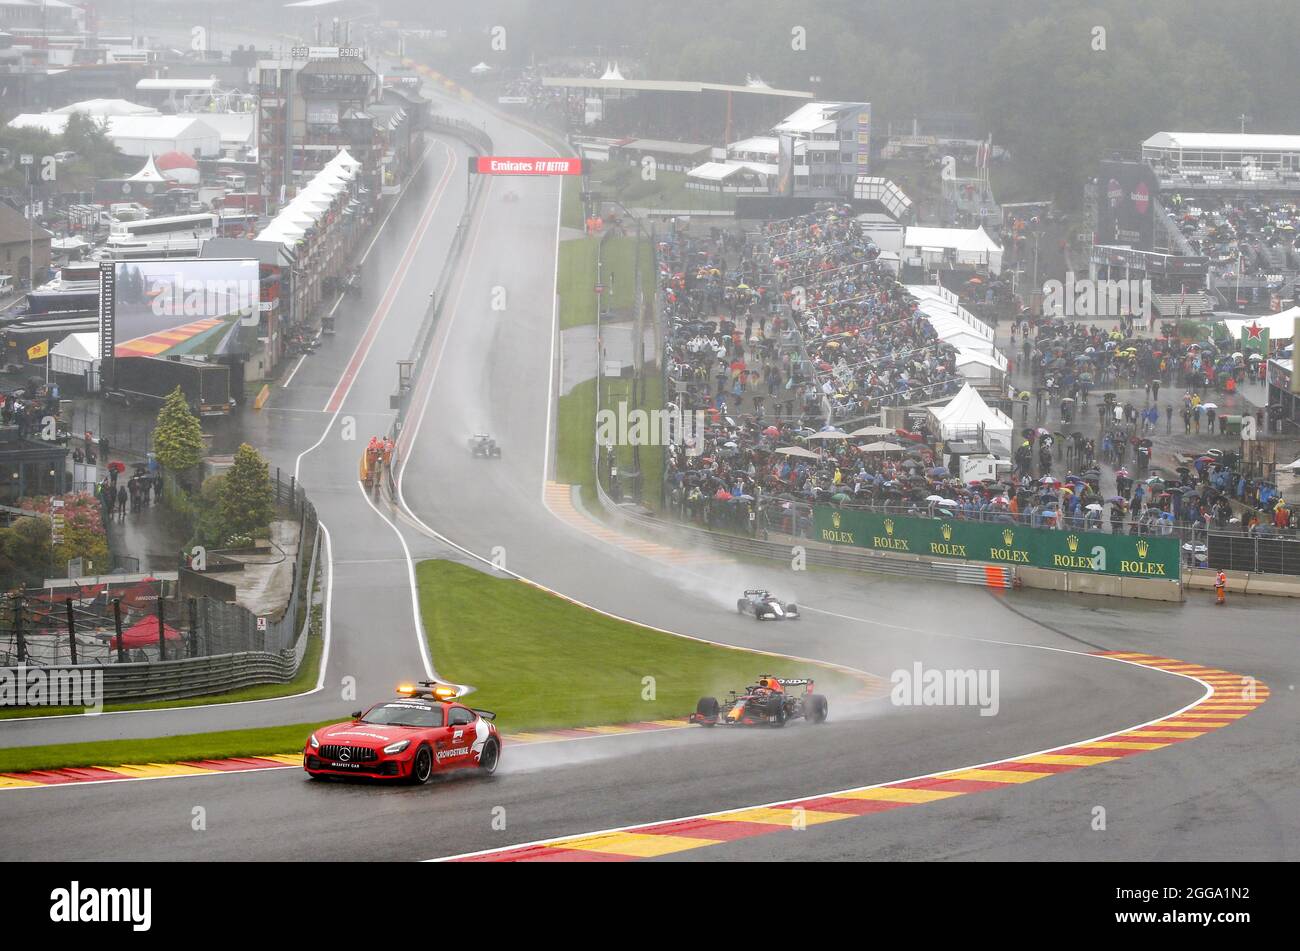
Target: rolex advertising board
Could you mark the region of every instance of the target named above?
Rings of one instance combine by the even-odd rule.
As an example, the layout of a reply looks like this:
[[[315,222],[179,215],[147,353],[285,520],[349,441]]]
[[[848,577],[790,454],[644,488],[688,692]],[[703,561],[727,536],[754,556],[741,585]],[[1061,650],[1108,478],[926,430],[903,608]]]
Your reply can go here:
[[[815,539],[826,543],[911,555],[1094,573],[1144,579],[1177,581],[1180,577],[1179,546],[1175,538],[1031,528],[1017,524],[921,518],[817,506],[814,513]]]

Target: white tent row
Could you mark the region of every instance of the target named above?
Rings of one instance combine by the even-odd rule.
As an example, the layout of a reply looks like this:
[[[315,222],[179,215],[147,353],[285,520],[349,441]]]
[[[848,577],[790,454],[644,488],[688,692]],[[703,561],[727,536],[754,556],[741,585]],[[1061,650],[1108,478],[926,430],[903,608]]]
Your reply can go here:
[[[954,294],[941,286],[919,285],[907,285],[906,289],[918,302],[918,311],[926,317],[940,340],[958,349],[957,369],[965,379],[975,383],[988,384],[998,382],[996,376],[1007,371],[1007,357],[993,345],[994,329],[963,308]]]
[[[957,369],[963,378],[972,383],[990,385],[999,381],[994,377],[998,374],[1005,374],[1007,367],[1007,358],[997,350],[991,353],[960,348],[956,362]]]
[[[1233,341],[1240,341],[1243,329],[1256,325],[1267,332],[1271,341],[1292,340],[1295,334],[1295,320],[1300,317],[1300,305],[1281,312],[1257,317],[1247,317],[1240,319],[1229,318],[1221,322]]]
[[[340,195],[346,193],[350,183],[356,176],[361,165],[343,148],[332,158],[267,225],[257,236],[255,240],[278,241],[289,247],[295,245],[324,215],[326,211]]]
[[[1011,453],[1014,425],[1011,419],[1000,411],[989,406],[970,383],[966,383],[958,394],[947,405],[940,407],[931,407],[929,411],[937,426],[941,439],[970,437],[977,431],[982,431],[987,448],[996,453],[1009,457]]]
[[[909,294],[918,300],[918,309],[928,317],[941,339],[945,339],[944,330],[951,328],[974,334],[988,341],[994,340],[994,331],[992,327],[979,319],[961,305],[954,294],[943,286],[910,284],[904,286]]]

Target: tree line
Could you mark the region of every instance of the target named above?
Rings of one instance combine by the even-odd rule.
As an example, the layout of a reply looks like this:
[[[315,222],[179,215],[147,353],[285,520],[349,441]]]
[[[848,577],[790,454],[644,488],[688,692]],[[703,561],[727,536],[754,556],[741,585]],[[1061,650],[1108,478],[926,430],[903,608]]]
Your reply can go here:
[[[565,54],[639,61],[648,77],[737,83],[754,73],[776,88],[814,89],[820,98],[872,101],[876,124],[942,112],[970,113],[1028,170],[1032,185],[1073,206],[1099,160],[1117,151],[1135,153],[1143,139],[1157,131],[1239,131],[1245,114],[1247,132],[1300,132],[1300,98],[1290,89],[1294,48],[1300,33],[1300,5],[1288,0],[1254,0],[1248,5],[1209,0],[999,0],[994,4],[954,0],[722,0],[707,4],[684,0],[567,0],[563,6],[501,0],[445,6],[435,14],[416,0],[398,0],[396,10],[450,34],[438,51],[445,72],[461,76],[480,60],[498,68]]]

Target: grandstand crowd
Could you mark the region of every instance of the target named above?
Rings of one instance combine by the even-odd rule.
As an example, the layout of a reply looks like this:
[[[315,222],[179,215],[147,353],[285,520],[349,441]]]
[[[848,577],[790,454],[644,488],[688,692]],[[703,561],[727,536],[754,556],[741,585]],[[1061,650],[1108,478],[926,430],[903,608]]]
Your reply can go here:
[[[1037,419],[1047,406],[1071,407],[1062,422],[1077,425],[1096,386],[1144,386],[1149,399],[1143,408],[1097,394],[1098,438],[1032,427],[1022,430],[1013,474],[967,483],[945,465],[942,442],[922,421],[914,432],[886,430],[856,438],[824,420],[862,420],[882,407],[940,400],[961,388],[953,348],[940,342],[908,291],[875,262],[875,248],[844,209],[827,209],[800,218],[773,222],[750,234],[714,228],[706,235],[675,229],[658,245],[659,289],[666,330],[665,361],[672,410],[705,412],[706,425],[692,446],[670,445],[666,454],[666,496],[679,515],[703,525],[758,534],[768,531],[807,532],[813,503],[857,505],[906,514],[1015,522],[1048,528],[1168,534],[1217,528],[1255,534],[1289,529],[1295,516],[1275,491],[1239,477],[1235,459],[1206,455],[1169,478],[1148,474],[1151,439],[1160,422],[1159,388],[1218,379],[1218,354],[1209,346],[1181,354],[1163,342],[1061,321],[1018,324],[1015,333],[1036,379]],[[1253,372],[1249,363],[1224,354],[1226,378]],[[1209,402],[1190,389],[1183,401],[1190,418]],[[1102,463],[1113,466],[1115,491],[1103,494]],[[1237,515],[1233,500],[1260,508]],[[1030,393],[1019,393],[1027,417]],[[1172,427],[1172,401],[1163,422]]]

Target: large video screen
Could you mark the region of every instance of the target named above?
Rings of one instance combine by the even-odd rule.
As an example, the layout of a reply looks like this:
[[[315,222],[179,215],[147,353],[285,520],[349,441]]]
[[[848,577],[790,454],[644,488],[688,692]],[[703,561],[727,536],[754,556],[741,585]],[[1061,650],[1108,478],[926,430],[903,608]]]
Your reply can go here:
[[[1158,194],[1158,182],[1152,170],[1144,163],[1103,161],[1099,177],[1097,242],[1101,244],[1127,246],[1144,251],[1152,251],[1154,244],[1154,201]]]
[[[230,353],[235,345],[241,324],[256,324],[260,309],[259,266],[256,260],[211,259],[106,261],[101,267],[100,324],[100,357],[177,356],[209,357]]]

